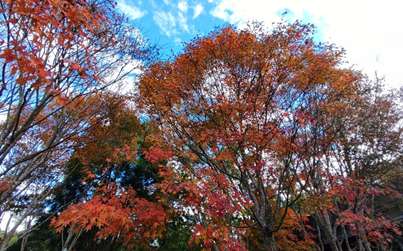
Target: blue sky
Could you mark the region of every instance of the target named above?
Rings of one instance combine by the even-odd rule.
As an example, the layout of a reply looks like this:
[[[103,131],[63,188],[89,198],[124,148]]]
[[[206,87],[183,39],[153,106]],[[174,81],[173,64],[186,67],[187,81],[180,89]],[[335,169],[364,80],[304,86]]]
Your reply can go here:
[[[197,35],[203,35],[207,34],[216,27],[229,23],[241,26],[251,20],[264,21],[268,26],[273,22],[280,21],[282,13],[286,10],[285,20],[290,21],[298,20],[315,24],[317,28],[316,40],[331,42],[346,49],[347,53],[348,66],[354,65],[354,69],[360,69],[372,77],[376,70],[379,75],[385,75],[388,83],[397,87],[403,85],[403,63],[403,18],[400,0],[385,0],[381,1],[367,0],[340,0],[336,1],[318,0],[279,0],[273,1],[265,0],[118,0],[118,7],[135,25],[140,28],[144,36],[152,42],[157,42],[166,47],[165,52],[169,55],[171,50],[178,52],[182,49],[182,42],[187,42]]]

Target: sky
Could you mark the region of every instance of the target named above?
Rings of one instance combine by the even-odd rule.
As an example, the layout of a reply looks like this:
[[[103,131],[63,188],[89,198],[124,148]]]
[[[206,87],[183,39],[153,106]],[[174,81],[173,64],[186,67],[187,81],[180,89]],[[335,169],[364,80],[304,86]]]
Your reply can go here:
[[[300,0],[205,0],[118,0],[118,10],[125,14],[150,42],[157,43],[165,48],[164,52],[169,56],[173,53],[179,53],[183,47],[183,42],[188,42],[197,35],[206,35],[216,27],[228,24],[232,24],[242,27],[248,21],[261,21],[268,25],[280,21],[283,13],[288,12],[284,16],[285,20],[291,22],[297,20],[313,24],[317,27],[316,41],[328,42],[344,48],[346,52],[347,67],[353,66],[356,70],[362,70],[372,79],[377,71],[378,76],[384,76],[388,85],[396,87],[403,85],[403,65],[401,61],[403,57],[403,24],[402,5],[399,0],[340,0],[336,1]]]

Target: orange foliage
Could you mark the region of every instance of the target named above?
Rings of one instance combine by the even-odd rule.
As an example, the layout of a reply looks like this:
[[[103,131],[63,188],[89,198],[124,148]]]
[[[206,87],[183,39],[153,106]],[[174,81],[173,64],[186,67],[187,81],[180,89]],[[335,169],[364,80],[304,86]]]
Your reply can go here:
[[[311,38],[314,27],[297,23],[287,25],[278,23],[270,32],[263,25],[252,23],[248,29],[237,30],[232,27],[225,27],[204,37],[197,38],[187,45],[183,53],[168,62],[158,62],[147,68],[140,81],[140,105],[160,123],[165,138],[172,147],[174,163],[171,171],[165,171],[175,179],[166,179],[165,192],[179,193],[182,188],[184,195],[176,199],[185,208],[189,206],[204,217],[196,231],[199,235],[192,235],[197,239],[203,239],[207,243],[219,243],[216,236],[235,237],[238,231],[231,224],[237,225],[244,220],[252,220],[261,233],[265,246],[270,250],[274,248],[272,235],[287,228],[282,227],[293,222],[287,208],[298,201],[309,181],[305,178],[315,172],[314,167],[305,164],[307,159],[320,158],[320,151],[331,143],[337,131],[325,124],[331,114],[343,110],[347,100],[355,95],[357,84],[362,77],[358,72],[338,68],[344,52],[326,44],[315,45]],[[295,238],[286,239],[296,242]]]
[[[116,183],[112,183],[98,188],[94,197],[90,201],[75,204],[71,206],[57,217],[54,217],[51,222],[51,227],[55,227],[56,231],[60,232],[66,227],[72,228],[77,232],[82,229],[87,231],[94,229],[98,229],[97,238],[104,238],[111,236],[124,239],[124,244],[129,247],[142,246],[146,246],[155,239],[161,237],[165,228],[166,214],[163,208],[155,203],[135,196],[135,191],[131,188],[122,188]]]

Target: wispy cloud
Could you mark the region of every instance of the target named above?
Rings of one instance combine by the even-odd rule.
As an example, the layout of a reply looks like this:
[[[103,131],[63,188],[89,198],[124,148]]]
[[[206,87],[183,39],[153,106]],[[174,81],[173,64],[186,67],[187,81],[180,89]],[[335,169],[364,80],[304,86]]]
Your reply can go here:
[[[194,14],[192,19],[195,19],[196,18],[200,15],[203,10],[203,6],[201,4],[197,4],[194,8],[193,6],[194,12]]]
[[[174,39],[174,43],[178,45],[179,45],[184,41],[182,39],[177,37],[177,38]]]
[[[178,33],[176,29],[176,23],[175,18],[173,14],[169,12],[159,11],[155,11],[157,12],[154,12],[153,18],[158,27],[168,36],[170,36],[174,35]]]
[[[305,0],[307,1],[293,0],[276,1],[242,0],[214,0],[214,6],[210,14],[227,22],[242,26],[246,21],[251,20],[263,21],[267,24],[280,21],[285,9],[289,12],[283,17],[290,22],[300,20],[305,23],[314,23],[318,28],[319,38],[345,48],[347,59],[350,65],[355,64],[355,68],[364,70],[366,74],[373,75],[376,70],[380,74],[386,74],[386,81],[395,82],[395,86],[403,83],[403,78],[400,72],[401,65],[400,61],[403,56],[403,33],[397,31],[403,22],[403,17],[400,13],[401,8],[398,7],[397,1],[389,1],[383,2],[367,0],[341,0],[330,7],[325,1]]]
[[[189,32],[189,24],[188,26],[187,20],[184,14],[180,12],[178,14],[178,21],[180,26],[184,31]]]
[[[279,1],[266,1],[262,3],[262,1],[254,0],[221,0],[219,1],[214,1],[215,6],[210,12],[211,15],[218,18],[230,23],[239,25],[244,23],[249,20],[258,20],[263,21],[268,20],[279,19],[275,12],[278,7],[274,8],[276,4],[272,2],[281,2]]]
[[[142,17],[146,14],[147,14],[147,11],[143,11],[138,7],[137,7],[130,2],[129,3],[124,0],[118,0],[118,5],[117,5],[121,12],[125,14],[129,19],[133,20],[138,19]]]
[[[189,6],[187,0],[181,0],[175,4],[171,3],[167,4],[165,0],[164,0],[165,6],[157,5],[155,1],[152,1],[155,10],[153,13],[153,19],[157,25],[162,31],[166,35],[170,37],[179,34],[183,32],[186,33],[190,33],[193,28],[193,25],[189,24],[188,15]],[[201,5],[198,9],[202,8]],[[200,13],[196,14],[199,15]],[[201,12],[201,10],[198,11]]]

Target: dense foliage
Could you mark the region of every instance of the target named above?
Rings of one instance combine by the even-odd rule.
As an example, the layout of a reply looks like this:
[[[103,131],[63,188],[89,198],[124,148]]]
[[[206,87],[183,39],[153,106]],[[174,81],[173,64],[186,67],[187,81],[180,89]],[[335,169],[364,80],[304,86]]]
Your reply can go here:
[[[227,26],[190,41],[181,53],[168,60],[160,60],[138,31],[115,11],[113,0],[61,0],[27,1],[0,0],[0,63],[2,67],[0,98],[0,223],[7,225],[0,238],[0,250],[289,250],[386,250],[402,243],[399,221],[403,177],[402,160],[402,90],[385,91],[381,79],[370,80],[358,71],[343,67],[344,51],[330,44],[313,43],[314,27],[296,22],[291,24],[279,23],[269,28],[256,22],[243,29]],[[135,85],[139,90],[133,95],[124,95],[118,91],[121,85]],[[138,82],[129,77],[141,66]],[[24,224],[24,231],[16,230]]]

